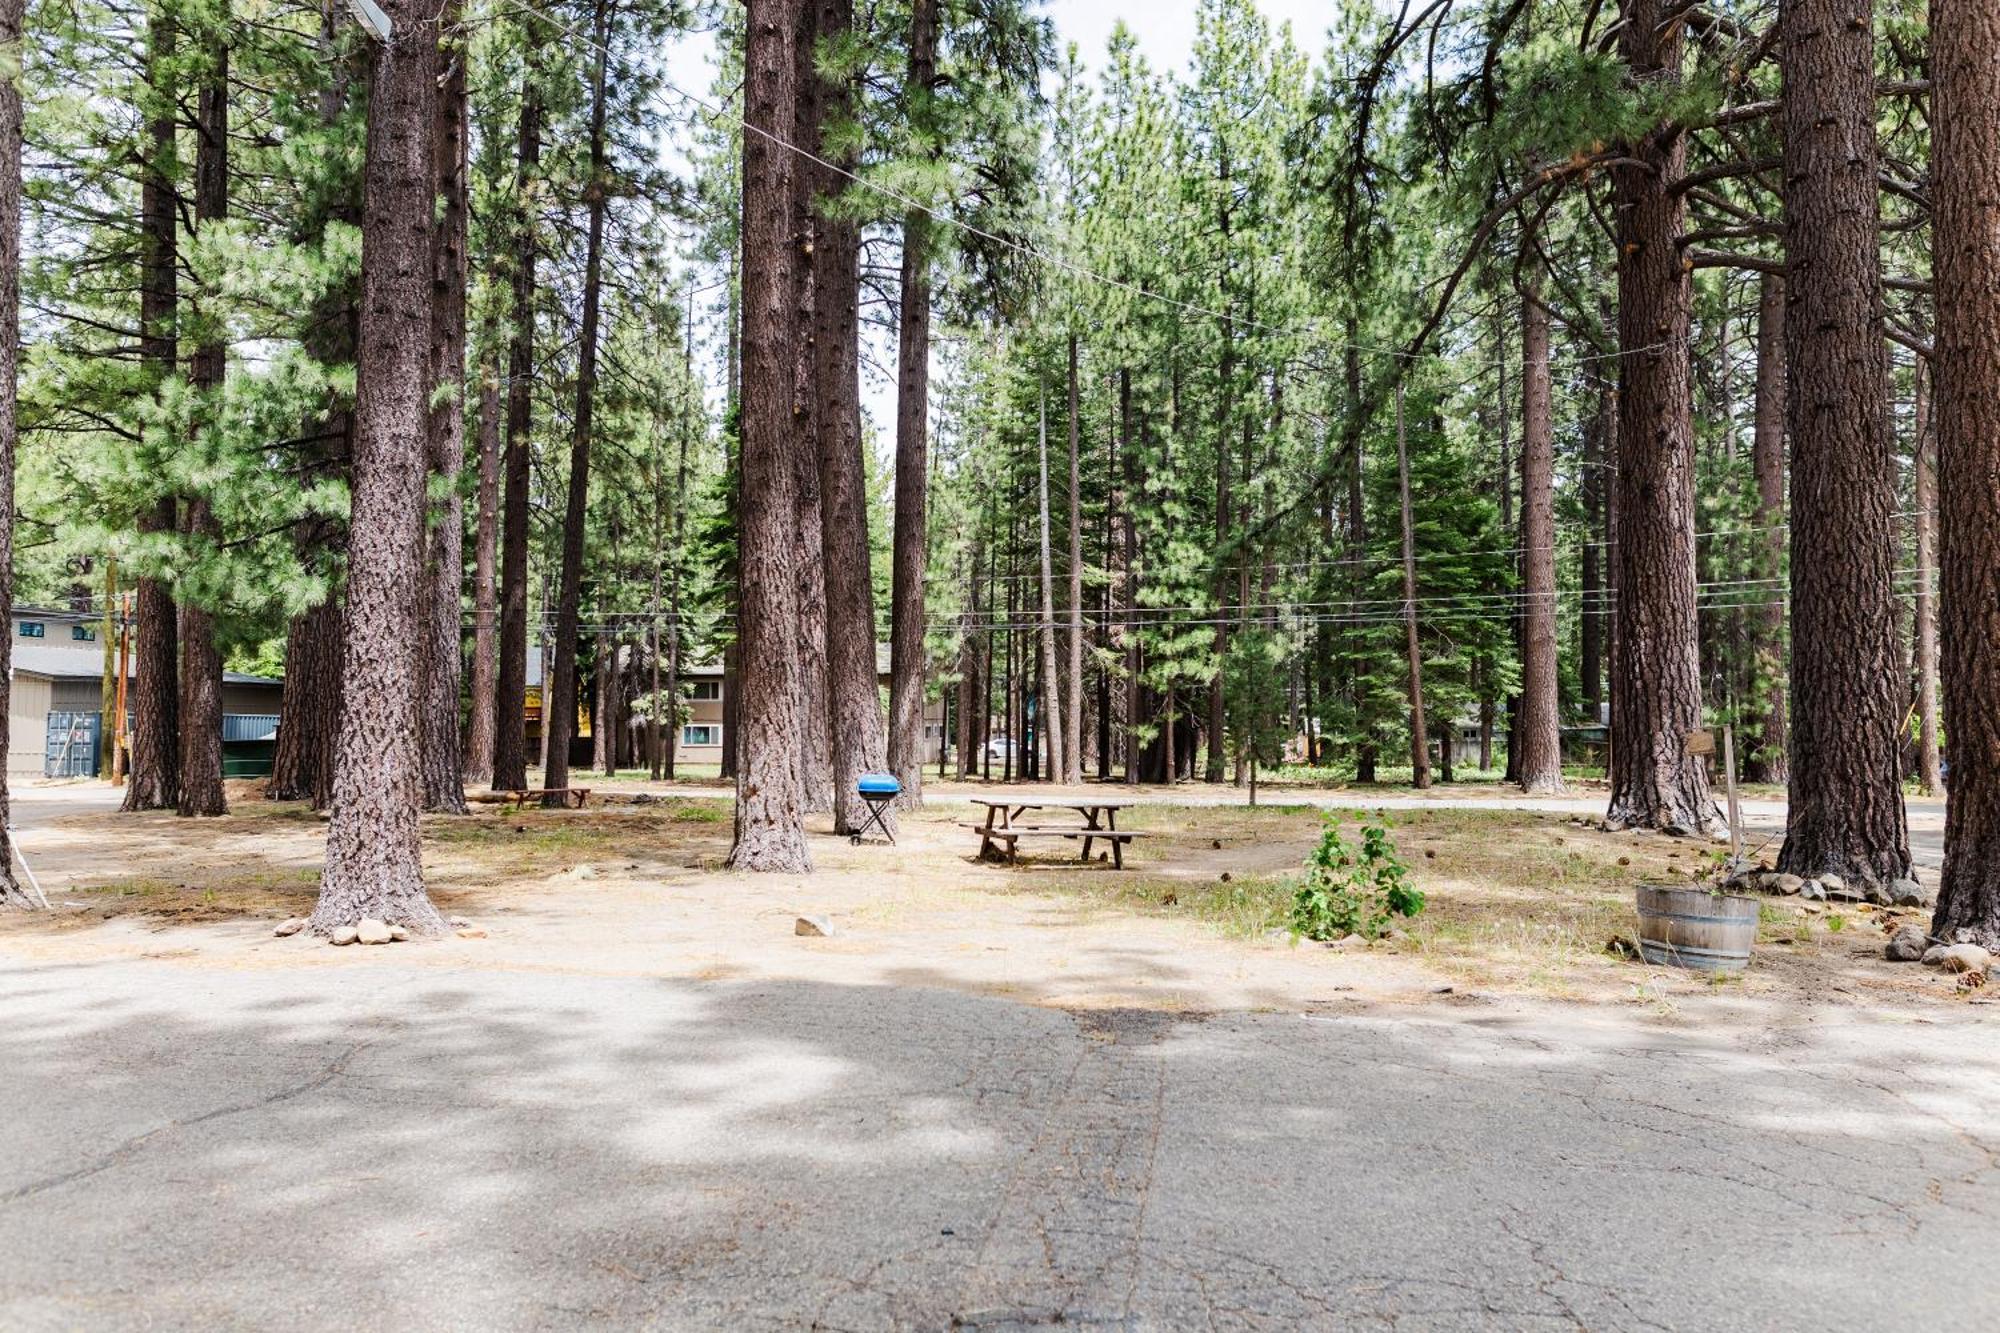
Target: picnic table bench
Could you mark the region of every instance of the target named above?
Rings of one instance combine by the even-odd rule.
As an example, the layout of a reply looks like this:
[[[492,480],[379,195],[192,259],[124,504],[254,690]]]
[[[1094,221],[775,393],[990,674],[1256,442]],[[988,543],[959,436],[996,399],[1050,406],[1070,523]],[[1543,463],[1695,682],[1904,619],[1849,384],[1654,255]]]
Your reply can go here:
[[[995,798],[973,797],[972,804],[986,808],[984,820],[960,825],[980,834],[980,859],[1003,859],[1016,862],[1019,839],[1033,837],[1068,838],[1082,841],[1080,861],[1089,861],[1094,842],[1108,842],[1115,867],[1121,870],[1123,846],[1147,834],[1143,832],[1116,828],[1117,811],[1133,802],[1096,798],[1024,797]],[[1072,810],[1082,816],[1083,824],[1017,823],[1025,812],[1048,810]]]
[[[552,796],[560,796],[563,807],[580,809],[584,808],[593,789],[583,787],[510,789],[507,793],[507,801],[514,810],[524,809],[529,800],[539,800]]]

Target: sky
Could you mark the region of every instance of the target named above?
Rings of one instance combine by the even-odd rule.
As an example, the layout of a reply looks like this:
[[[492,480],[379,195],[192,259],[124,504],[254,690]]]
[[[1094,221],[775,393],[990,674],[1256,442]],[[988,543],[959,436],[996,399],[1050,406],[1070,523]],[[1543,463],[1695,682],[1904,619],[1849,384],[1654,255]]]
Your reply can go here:
[[[1196,35],[1196,0],[1054,0],[1044,8],[1055,24],[1058,44],[1075,41],[1086,66],[1097,67],[1116,21],[1122,17],[1137,36],[1143,53],[1156,69],[1184,70]],[[1274,26],[1290,21],[1295,41],[1305,53],[1317,56],[1323,47],[1325,30],[1331,21],[1333,6],[1326,0],[1259,0],[1258,8]]]

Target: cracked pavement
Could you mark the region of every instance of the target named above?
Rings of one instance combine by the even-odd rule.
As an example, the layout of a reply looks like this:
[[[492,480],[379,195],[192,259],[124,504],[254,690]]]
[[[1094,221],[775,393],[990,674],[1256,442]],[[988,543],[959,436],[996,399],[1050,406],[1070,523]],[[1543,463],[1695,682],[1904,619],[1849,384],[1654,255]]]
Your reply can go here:
[[[2000,1300],[2000,1049],[1988,1008],[1710,1012],[1697,1025],[1626,1010],[1521,1003],[1366,1007],[1344,1013],[1066,1010],[925,986],[690,980],[423,966],[387,949],[340,973],[182,957],[33,965],[0,960],[0,1114],[13,1130],[0,1177],[0,1328],[332,1328],[1101,1329],[1985,1327]]]

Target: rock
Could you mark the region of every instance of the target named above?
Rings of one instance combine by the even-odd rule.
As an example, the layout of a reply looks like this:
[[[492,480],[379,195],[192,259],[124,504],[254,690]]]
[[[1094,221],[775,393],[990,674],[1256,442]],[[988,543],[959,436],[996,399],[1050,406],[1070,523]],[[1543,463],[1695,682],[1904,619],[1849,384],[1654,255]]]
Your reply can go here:
[[[795,922],[794,932],[796,936],[807,937],[830,937],[835,933],[830,918],[823,916],[799,916]]]
[[[1904,925],[1897,930],[1886,947],[1885,955],[1888,960],[1902,962],[1921,960],[1928,950],[1929,942],[1925,933],[1920,927],[1913,925]]]
[[[408,927],[398,924],[391,924],[389,928],[391,940],[397,942],[407,942],[411,937]]]
[[[1992,966],[1992,956],[1987,950],[1975,944],[1956,944],[1931,951],[1937,954],[1937,965],[1947,972],[1956,973],[1985,973]],[[1931,956],[1928,952],[1925,957],[1928,962]]]
[[[1802,877],[1788,873],[1774,873],[1765,876],[1764,886],[1767,892],[1785,895],[1799,895],[1806,881]]]
[[[1326,947],[1342,951],[1350,951],[1366,948],[1368,943],[1364,937],[1357,933],[1351,933],[1337,940],[1328,941]]]
[[[469,925],[455,928],[455,933],[458,937],[466,939],[483,939],[488,937],[485,929]]]
[[[284,921],[274,928],[273,934],[278,937],[286,937],[297,934],[306,924],[305,918],[294,917]]]
[[[354,944],[358,937],[358,929],[353,926],[341,926],[335,928],[331,934],[330,941],[333,945],[344,946]]]
[[[1879,881],[1870,881],[1862,887],[1868,903],[1879,906],[1888,906],[1893,905],[1894,899],[1890,889]]]
[[[365,944],[385,944],[391,942],[392,934],[388,924],[378,919],[368,918],[362,920],[358,925],[358,942]]]
[[[1827,899],[1828,893],[1821,881],[1817,879],[1801,880],[1798,892],[1802,898],[1810,900],[1823,901]]]
[[[1936,896],[1935,888],[1926,890],[1916,879],[1905,878],[1893,880],[1889,887],[1889,895],[1895,905],[1928,908],[1935,906]]]

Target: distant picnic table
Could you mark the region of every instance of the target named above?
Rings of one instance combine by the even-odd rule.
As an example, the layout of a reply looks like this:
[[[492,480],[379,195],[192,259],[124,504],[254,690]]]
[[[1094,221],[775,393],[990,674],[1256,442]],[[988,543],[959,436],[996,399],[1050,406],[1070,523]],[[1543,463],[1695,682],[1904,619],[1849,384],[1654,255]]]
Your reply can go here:
[[[539,801],[552,796],[559,797],[563,806],[579,809],[584,808],[593,789],[584,787],[566,787],[562,788],[535,788],[511,789],[506,793],[508,801],[515,810],[523,810],[530,800]]]
[[[1019,839],[1034,837],[1068,838],[1082,841],[1080,861],[1089,861],[1094,842],[1108,842],[1115,867],[1122,870],[1122,848],[1136,838],[1147,836],[1143,832],[1116,829],[1117,812],[1132,805],[1132,801],[1099,798],[1023,797],[994,798],[974,797],[972,803],[985,809],[984,821],[961,825],[980,834],[980,858],[1016,861]],[[1029,811],[1072,811],[1081,816],[1083,822],[1054,824],[1018,822]]]

